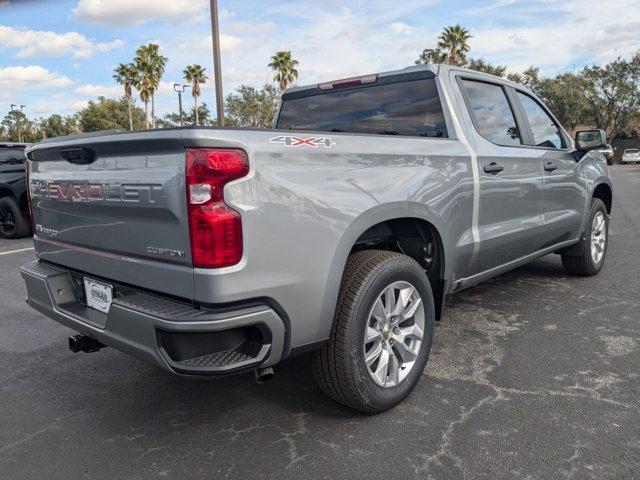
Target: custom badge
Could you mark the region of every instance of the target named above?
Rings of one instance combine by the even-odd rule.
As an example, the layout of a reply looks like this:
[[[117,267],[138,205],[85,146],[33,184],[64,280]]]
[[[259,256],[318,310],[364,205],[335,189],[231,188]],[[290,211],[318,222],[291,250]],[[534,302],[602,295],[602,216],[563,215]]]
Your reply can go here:
[[[279,136],[277,137],[272,137],[269,142],[283,145],[283,146],[292,148],[305,147],[316,148],[318,147],[331,148],[335,143],[330,137],[308,137],[286,136]]]

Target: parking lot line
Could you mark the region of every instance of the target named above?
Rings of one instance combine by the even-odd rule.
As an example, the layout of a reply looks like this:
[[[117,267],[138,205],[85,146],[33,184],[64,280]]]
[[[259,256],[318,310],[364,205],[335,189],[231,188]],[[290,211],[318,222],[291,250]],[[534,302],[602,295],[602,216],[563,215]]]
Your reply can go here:
[[[30,248],[26,248],[15,250],[4,252],[0,252],[0,256],[7,255],[24,252],[31,251],[35,250],[34,249],[34,247],[28,247]]]

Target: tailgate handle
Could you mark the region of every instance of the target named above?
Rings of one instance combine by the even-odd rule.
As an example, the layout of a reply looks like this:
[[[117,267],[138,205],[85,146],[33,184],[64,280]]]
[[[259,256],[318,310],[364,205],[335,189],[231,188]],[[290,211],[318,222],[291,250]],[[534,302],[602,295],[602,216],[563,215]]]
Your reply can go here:
[[[84,165],[89,164],[94,162],[96,158],[96,155],[94,151],[83,147],[71,149],[63,150],[59,152],[61,157],[68,162],[73,164]]]

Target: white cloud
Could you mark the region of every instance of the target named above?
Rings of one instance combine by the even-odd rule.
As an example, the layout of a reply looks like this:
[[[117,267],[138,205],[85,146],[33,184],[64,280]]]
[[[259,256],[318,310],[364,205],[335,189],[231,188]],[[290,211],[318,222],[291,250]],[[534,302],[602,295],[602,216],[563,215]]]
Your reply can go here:
[[[113,50],[118,50],[123,48],[125,44],[126,43],[122,40],[120,39],[116,39],[111,42],[102,43],[98,43],[95,48],[100,52],[107,52]]]
[[[390,24],[391,31],[395,34],[400,35],[407,35],[413,32],[414,28],[406,23],[402,22],[394,22]]]
[[[489,0],[476,7],[438,0],[404,0],[400,2],[377,0],[342,2],[335,0],[288,0],[284,2],[256,2],[225,0],[224,6],[238,11],[221,10],[223,83],[226,94],[242,83],[260,87],[272,78],[267,63],[277,50],[290,50],[299,63],[299,84],[310,84],[333,79],[411,66],[423,48],[433,48],[442,26],[459,22],[471,30],[471,56],[507,66],[510,71],[521,71],[530,65],[539,65],[546,76],[588,63],[603,63],[640,49],[640,9],[636,0],[567,0],[560,2],[549,0]],[[178,110],[172,82],[183,82],[182,71],[186,65],[199,62],[213,77],[210,30],[208,26],[209,0],[76,0],[71,22],[94,23],[109,27],[135,26],[148,22],[165,21],[162,26],[118,31],[117,35],[131,45],[153,41],[160,44],[169,61],[156,101],[157,114]],[[90,38],[66,38],[74,46],[31,38],[24,42],[16,34],[0,39],[0,49],[26,57],[42,54],[78,57],[56,67],[60,73],[66,64],[66,74],[83,78],[76,94],[72,88],[65,102],[66,108],[73,108],[73,102],[103,94],[118,98],[122,89],[111,80],[113,66],[83,61],[92,54],[122,48],[124,42],[119,39],[102,43]],[[212,79],[203,86],[202,100],[214,109]],[[48,72],[64,84],[57,91],[65,91],[71,80],[56,73]],[[41,93],[43,106],[52,96],[46,91]],[[259,4],[260,11],[247,11],[247,5]],[[25,102],[35,105],[38,94],[34,93],[33,99]],[[129,53],[116,61],[126,61]],[[199,21],[206,22],[195,26],[189,24]],[[91,30],[79,30],[87,36]],[[188,92],[182,100],[187,104]],[[58,106],[52,102],[52,112]]]
[[[119,97],[125,93],[122,87],[117,85],[113,86],[87,84],[79,87],[75,89],[75,94],[91,97],[97,97],[101,96],[110,97]]]
[[[71,79],[56,72],[52,72],[40,66],[34,65],[29,66],[15,66],[0,68],[0,89],[10,89],[14,91],[28,89],[47,89],[67,87],[73,83]]]
[[[209,3],[207,0],[79,0],[78,4],[73,11],[73,16],[79,19],[114,27],[135,26],[149,21],[160,20],[169,20],[184,23],[194,23],[205,21]]]
[[[531,65],[540,66],[544,75],[551,75],[575,66],[575,62],[583,62],[585,58],[592,63],[606,63],[619,56],[627,56],[640,49],[640,10],[636,0],[611,0],[604,2],[597,0],[570,0],[552,3],[541,0],[524,3],[522,15],[518,15],[511,9],[498,10],[502,3],[512,3],[497,1],[492,13],[494,23],[472,30],[471,55],[477,57],[482,56],[493,63],[504,64],[512,71],[520,71]],[[499,26],[518,16],[532,19],[514,27]],[[538,21],[541,13],[546,13],[544,22]],[[623,18],[620,12],[626,12]]]
[[[157,94],[175,94],[173,87],[174,87],[174,82],[165,81],[161,81],[158,87]]]
[[[203,53],[207,52],[210,54],[212,51],[212,35],[206,35],[204,36],[194,37],[180,44],[178,49],[185,51],[189,51],[196,50]],[[225,34],[220,34],[220,49],[223,54],[237,49],[242,43],[242,39],[237,36]]]
[[[75,58],[84,59],[91,57],[96,50],[103,52],[123,47],[124,41],[117,39],[109,43],[100,43],[95,45],[85,36],[76,32],[58,33],[50,31],[38,31],[6,26],[0,26],[0,50],[15,49],[17,58],[29,58],[37,56],[56,57],[69,55]]]

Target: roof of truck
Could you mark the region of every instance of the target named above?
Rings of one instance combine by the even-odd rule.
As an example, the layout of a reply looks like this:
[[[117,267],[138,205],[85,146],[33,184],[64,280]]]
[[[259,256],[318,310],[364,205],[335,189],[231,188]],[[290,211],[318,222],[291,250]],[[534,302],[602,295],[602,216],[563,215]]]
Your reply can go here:
[[[453,66],[446,64],[421,64],[411,66],[401,69],[376,73],[371,73],[343,79],[328,79],[326,83],[333,82],[337,82],[375,75],[379,78],[384,77],[422,72],[431,72],[436,75],[440,75],[451,70],[466,72],[473,75],[485,77],[499,81],[504,84],[526,88],[502,77],[498,77],[487,73],[469,69],[463,67]],[[285,95],[310,89],[315,89],[325,81],[317,84],[310,84],[299,86],[295,86],[287,89],[283,92],[283,96]]]

